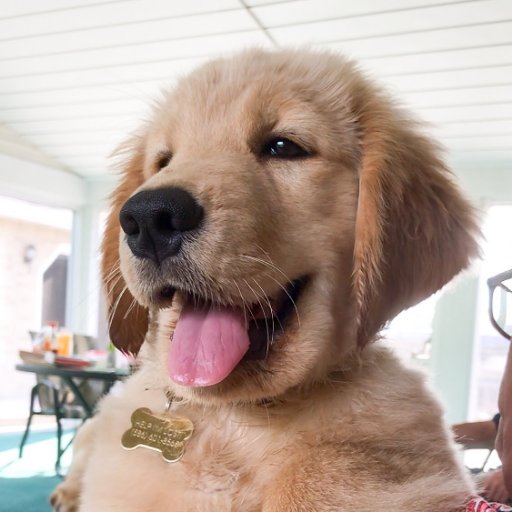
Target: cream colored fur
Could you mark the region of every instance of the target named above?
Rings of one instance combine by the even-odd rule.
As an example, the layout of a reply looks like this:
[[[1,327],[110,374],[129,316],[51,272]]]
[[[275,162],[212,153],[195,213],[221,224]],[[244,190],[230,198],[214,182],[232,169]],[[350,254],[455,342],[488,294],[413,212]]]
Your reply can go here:
[[[477,251],[472,210],[454,186],[434,146],[390,99],[359,73],[353,64],[333,55],[302,52],[248,52],[228,60],[214,61],[185,79],[155,107],[153,118],[130,143],[122,181],[115,194],[104,242],[104,276],[111,307],[111,337],[121,347],[137,352],[145,335],[140,370],[128,380],[121,395],[105,397],[95,420],[94,440],[87,445],[88,461],[73,466],[67,482],[81,480],[80,512],[201,512],[283,512],[375,510],[456,512],[473,490],[456,458],[440,408],[418,374],[403,367],[389,351],[373,343],[384,323],[403,309],[433,293],[466,266]],[[262,362],[242,362],[224,382],[210,388],[186,388],[170,382],[166,367],[172,329],[180,312],[177,299],[173,308],[161,309],[153,301],[153,291],[168,278],[174,286],[184,286],[181,275],[151,269],[132,255],[119,232],[118,213],[125,201],[138,190],[180,185],[194,195],[206,210],[206,222],[198,237],[183,247],[196,288],[229,303],[251,303],[276,294],[286,281],[308,275],[308,283],[297,304],[297,314]],[[167,464],[158,453],[142,448],[126,451],[119,442],[134,410],[141,406],[163,413],[169,389],[176,397],[170,413],[191,418],[196,428],[181,462]],[[286,136],[311,151],[311,157],[297,160],[274,160],[261,155],[261,148],[270,136]],[[158,169],[161,151],[172,153],[170,164]]]

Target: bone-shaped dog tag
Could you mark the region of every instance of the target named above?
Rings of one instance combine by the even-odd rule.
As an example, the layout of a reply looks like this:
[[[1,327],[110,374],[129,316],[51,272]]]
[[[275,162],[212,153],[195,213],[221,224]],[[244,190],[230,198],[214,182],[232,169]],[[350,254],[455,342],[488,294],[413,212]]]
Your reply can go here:
[[[127,449],[133,449],[139,446],[160,452],[167,462],[177,462],[183,455],[185,447],[185,442],[191,437],[193,430],[193,424],[189,419],[180,417],[173,417],[167,414],[156,414],[147,408],[139,408],[132,413],[131,419],[132,427],[123,433],[121,442],[123,447]]]

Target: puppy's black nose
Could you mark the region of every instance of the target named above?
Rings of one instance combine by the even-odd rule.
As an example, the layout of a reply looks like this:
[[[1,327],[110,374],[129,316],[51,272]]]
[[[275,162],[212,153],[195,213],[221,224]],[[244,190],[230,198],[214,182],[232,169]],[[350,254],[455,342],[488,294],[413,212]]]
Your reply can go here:
[[[126,235],[126,240],[133,254],[140,258],[148,258],[159,264],[165,259],[178,253],[181,247],[183,238],[182,234],[198,227],[203,217],[203,209],[189,192],[181,188],[163,188],[159,189],[141,191],[132,197],[125,203],[120,212],[120,220],[121,226]]]

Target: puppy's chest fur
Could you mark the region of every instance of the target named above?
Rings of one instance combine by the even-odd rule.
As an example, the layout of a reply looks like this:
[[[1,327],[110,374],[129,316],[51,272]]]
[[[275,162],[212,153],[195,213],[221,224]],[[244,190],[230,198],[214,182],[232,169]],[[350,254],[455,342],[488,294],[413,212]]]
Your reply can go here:
[[[269,503],[281,502],[285,490],[293,503],[312,498],[315,502],[338,503],[343,499],[349,509],[363,497],[374,496],[371,507],[377,504],[379,495],[406,482],[429,477],[428,489],[447,482],[451,489],[465,496],[470,492],[454,459],[435,404],[425,392],[419,378],[403,369],[381,351],[367,350],[368,355],[374,352],[373,363],[362,367],[349,379],[324,386],[294,400],[267,406],[201,406],[183,402],[174,404],[166,414],[188,418],[194,425],[194,432],[186,443],[184,457],[176,463],[166,463],[160,454],[142,447],[127,451],[121,447],[121,436],[130,425],[130,416],[137,408],[146,407],[158,415],[165,412],[165,394],[162,385],[155,389],[152,369],[144,369],[127,381],[120,396],[109,396],[103,401],[99,415],[102,425],[96,443],[96,451],[86,471],[83,512],[100,510],[201,512],[206,511],[230,512],[234,511],[289,510],[287,506],[272,508]],[[393,418],[388,406],[390,402],[401,402],[403,408]],[[114,489],[109,483],[114,473],[124,485]],[[372,485],[373,495],[363,491]],[[300,510],[313,510],[306,503]],[[339,510],[326,505],[322,510]],[[404,505],[400,510],[409,510],[409,505]],[[374,373],[383,373],[378,379]]]
[[[163,391],[148,390],[140,393],[145,375],[135,375],[127,384],[120,397],[107,397],[102,406],[102,411],[111,418],[117,427],[108,433],[110,439],[102,441],[117,453],[116,459],[117,472],[120,464],[130,475],[130,480],[135,483],[130,490],[123,489],[123,494],[133,492],[133,502],[139,500],[141,493],[141,481],[154,503],[148,505],[148,501],[140,501],[151,510],[174,510],[175,503],[180,503],[179,512],[198,511],[245,511],[260,510],[266,491],[282,470],[284,462],[290,460],[297,448],[298,436],[297,429],[290,426],[289,419],[273,414],[272,407],[263,406],[247,409],[233,406],[217,407],[206,407],[175,402],[169,411],[165,412],[165,395]],[[184,455],[177,463],[167,463],[159,453],[140,446],[132,450],[122,450],[120,441],[122,434],[130,425],[130,415],[140,407],[147,407],[156,414],[187,418],[194,424],[193,435],[186,441]],[[103,459],[103,464],[110,464],[109,460]]]
[[[178,486],[187,490],[199,500],[216,502],[219,510],[251,510],[260,506],[264,490],[277,476],[282,467],[283,462],[292,455],[294,442],[291,438],[296,439],[296,433],[288,437],[279,425],[273,425],[272,417],[263,408],[255,413],[249,413],[235,409],[204,411],[178,407],[173,413],[186,416],[194,422],[195,428],[194,433],[187,443],[185,454],[175,467],[182,480]]]

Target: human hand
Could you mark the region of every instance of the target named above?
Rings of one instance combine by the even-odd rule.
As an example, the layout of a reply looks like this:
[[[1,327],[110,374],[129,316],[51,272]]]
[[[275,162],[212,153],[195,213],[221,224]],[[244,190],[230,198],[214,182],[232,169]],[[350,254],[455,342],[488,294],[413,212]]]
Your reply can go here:
[[[494,471],[487,473],[483,479],[483,486],[481,494],[485,498],[490,501],[502,503],[508,503],[510,496],[505,485],[502,469],[499,469]]]

